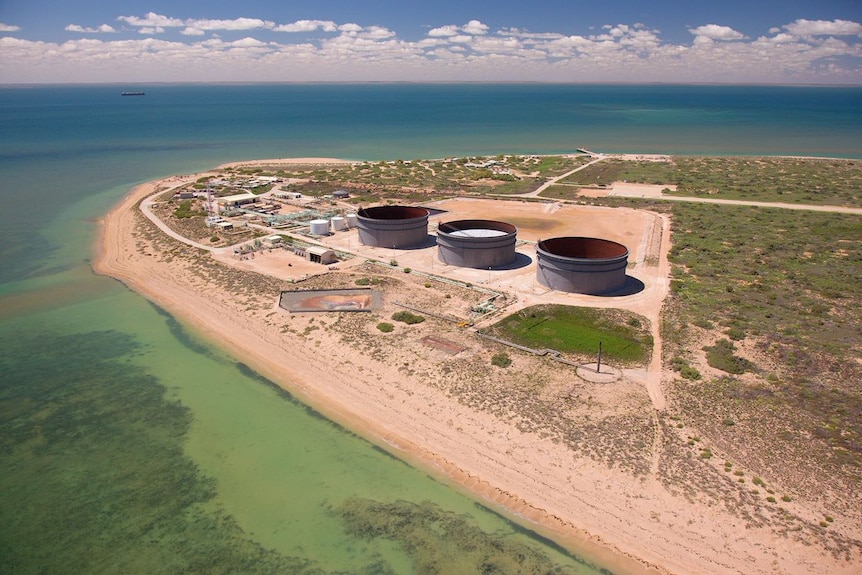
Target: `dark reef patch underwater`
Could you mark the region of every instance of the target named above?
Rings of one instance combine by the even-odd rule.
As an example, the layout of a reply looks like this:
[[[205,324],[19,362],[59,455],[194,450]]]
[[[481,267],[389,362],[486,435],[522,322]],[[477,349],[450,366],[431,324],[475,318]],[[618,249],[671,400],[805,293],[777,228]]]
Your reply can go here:
[[[262,573],[325,574],[313,561],[264,549],[216,504],[216,481],[204,475],[182,449],[193,419],[190,409],[166,397],[167,389],[144,368],[126,359],[143,351],[133,337],[110,329],[76,334],[44,333],[0,336],[0,458],[0,573]],[[342,519],[346,531],[360,540],[383,538],[398,544],[409,556],[416,573],[572,573],[571,568],[558,566],[539,550],[483,532],[466,517],[442,510],[433,503],[381,502],[353,498],[331,508],[331,512]],[[396,573],[385,558],[352,568],[351,573]]]
[[[0,447],[4,464],[0,479],[0,573],[315,573],[305,560],[285,557],[266,550],[246,537],[231,518],[208,505],[215,496],[215,486],[183,452],[182,444],[191,422],[191,412],[177,402],[165,400],[165,388],[142,368],[122,361],[122,357],[134,353],[137,345],[132,337],[112,330],[70,335],[44,334],[23,339],[4,337],[0,342],[5,351],[0,368]]]

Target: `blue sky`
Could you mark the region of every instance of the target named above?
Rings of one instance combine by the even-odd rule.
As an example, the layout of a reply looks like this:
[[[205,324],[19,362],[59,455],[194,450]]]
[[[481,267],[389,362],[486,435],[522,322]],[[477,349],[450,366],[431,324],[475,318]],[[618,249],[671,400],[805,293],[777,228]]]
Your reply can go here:
[[[708,3],[696,0],[570,0],[516,1],[440,0],[419,3],[389,0],[327,0],[309,3],[286,0],[209,0],[88,0],[58,3],[54,0],[0,0],[0,83],[211,81],[454,81],[649,82],[681,82],[862,84],[862,0],[716,0]]]

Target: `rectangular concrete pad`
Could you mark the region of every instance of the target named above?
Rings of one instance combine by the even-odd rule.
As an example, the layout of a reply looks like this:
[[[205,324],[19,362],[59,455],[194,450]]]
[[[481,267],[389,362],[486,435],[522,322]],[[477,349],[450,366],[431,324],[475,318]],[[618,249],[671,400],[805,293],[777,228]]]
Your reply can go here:
[[[283,291],[280,296],[279,306],[289,312],[321,312],[344,311],[370,311],[380,306],[380,293],[368,288],[355,289],[309,290]]]

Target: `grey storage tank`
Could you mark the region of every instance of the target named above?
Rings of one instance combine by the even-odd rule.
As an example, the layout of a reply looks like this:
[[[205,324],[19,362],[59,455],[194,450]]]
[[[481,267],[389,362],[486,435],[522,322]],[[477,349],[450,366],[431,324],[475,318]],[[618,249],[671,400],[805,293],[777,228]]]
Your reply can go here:
[[[415,247],[423,244],[427,241],[429,210],[421,207],[395,206],[377,206],[379,207],[363,208],[358,211],[357,221],[359,240],[363,245],[401,249]]]
[[[516,257],[515,251],[517,228],[509,223],[489,220],[477,219],[473,220],[460,220],[439,224],[437,235],[438,257],[441,262],[455,266],[482,269],[495,268],[508,265],[515,261]]]
[[[626,283],[626,272],[628,249],[623,245],[609,240],[584,237],[559,237],[540,241],[537,246],[537,279],[544,286],[560,291],[593,295],[606,295],[622,289]]]

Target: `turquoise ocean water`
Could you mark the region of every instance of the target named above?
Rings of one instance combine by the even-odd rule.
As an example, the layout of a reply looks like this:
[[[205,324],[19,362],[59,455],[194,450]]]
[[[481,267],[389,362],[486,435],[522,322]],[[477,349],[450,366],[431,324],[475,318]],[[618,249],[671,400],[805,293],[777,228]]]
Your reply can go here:
[[[92,275],[88,269],[96,220],[135,184],[162,176],[202,170],[226,161],[278,157],[324,156],[357,159],[401,159],[501,153],[566,153],[582,146],[601,152],[862,157],[862,89],[815,87],[320,84],[316,85],[183,85],[0,87],[0,366],[0,572],[175,572],[421,573],[436,556],[464,559],[453,569],[468,573],[483,548],[502,569],[512,556],[534,557],[534,571],[595,572],[579,561],[307,409],[113,280]],[[125,89],[145,89],[144,97],[120,97]],[[467,539],[473,552],[456,546]]]

